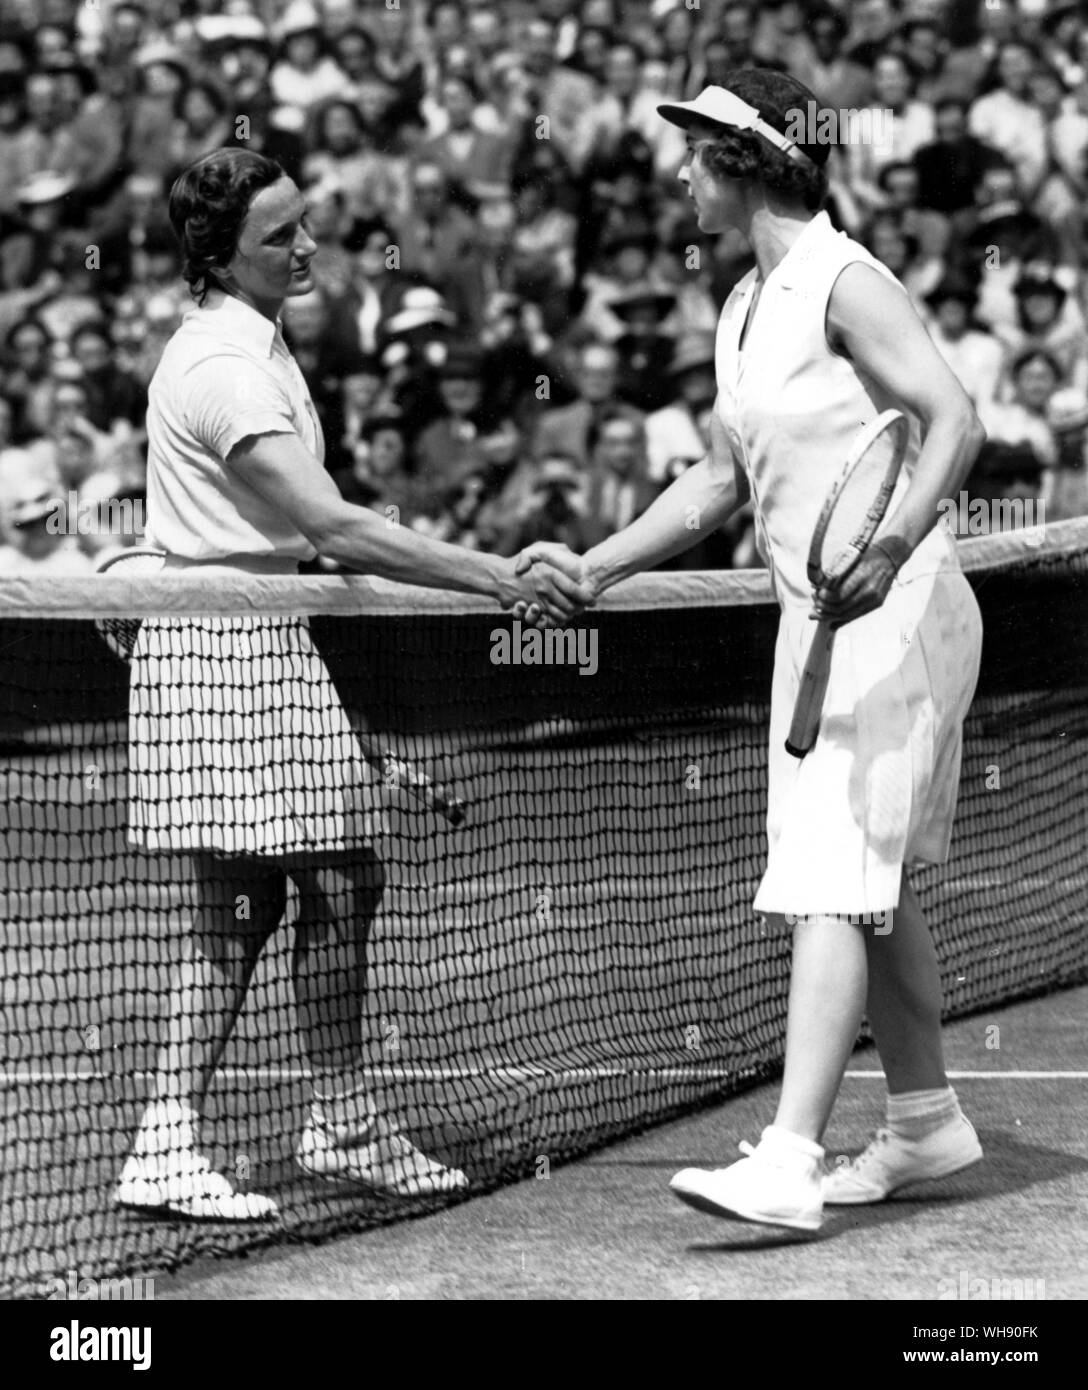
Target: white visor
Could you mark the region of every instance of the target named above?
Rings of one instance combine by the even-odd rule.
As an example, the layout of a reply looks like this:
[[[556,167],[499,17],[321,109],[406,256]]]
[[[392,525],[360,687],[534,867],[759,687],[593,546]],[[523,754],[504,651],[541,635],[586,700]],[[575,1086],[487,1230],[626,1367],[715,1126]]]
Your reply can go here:
[[[685,128],[700,121],[733,129],[754,131],[793,160],[815,163],[795,142],[763,120],[758,110],[728,90],[717,86],[707,86],[693,101],[658,105],[657,111],[666,120],[675,125]]]

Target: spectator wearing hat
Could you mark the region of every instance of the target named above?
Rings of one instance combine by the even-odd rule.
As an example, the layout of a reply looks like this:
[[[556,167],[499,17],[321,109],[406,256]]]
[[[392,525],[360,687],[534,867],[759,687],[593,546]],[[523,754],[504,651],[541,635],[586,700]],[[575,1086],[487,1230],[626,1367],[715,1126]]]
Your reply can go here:
[[[302,115],[294,108],[277,108],[271,89],[271,72],[274,49],[267,27],[251,16],[204,17],[200,24],[205,27],[215,18],[223,26],[207,30],[214,38],[209,40],[212,55],[218,63],[217,75],[228,91],[235,110],[244,120],[235,119],[228,145],[248,149],[275,160],[294,182],[303,184],[302,167],[307,145],[298,128]]]
[[[402,413],[409,431],[410,444],[414,446],[420,432],[447,412],[438,387],[438,374],[448,357],[457,321],[440,293],[432,286],[414,285],[404,291],[400,305],[388,318],[379,351],[379,355],[393,401]]]
[[[633,217],[626,228],[611,235],[602,248],[603,272],[588,270],[582,278],[586,299],[578,319],[578,327],[601,341],[616,342],[627,330],[627,325],[614,306],[630,295],[645,292],[666,292],[664,285],[651,275],[651,265],[657,242],[652,227],[644,220]]]
[[[671,400],[671,387],[667,372],[674,348],[674,338],[661,327],[675,307],[675,296],[670,292],[636,288],[611,301],[609,306],[625,325],[624,331],[615,342],[619,360],[617,393],[620,398],[643,412],[657,410]]]
[[[928,329],[936,347],[980,412],[996,400],[1004,364],[1004,350],[1000,340],[973,320],[979,294],[975,280],[965,272],[952,270],[945,273],[935,288],[924,297],[930,313],[926,320]]]
[[[469,330],[478,326],[483,290],[481,267],[475,225],[471,217],[450,200],[447,176],[434,161],[420,161],[412,175],[411,210],[399,228],[396,240],[400,250],[400,265],[403,270],[438,287],[463,326]]]
[[[276,102],[308,112],[321,103],[342,93],[345,75],[327,52],[320,13],[308,0],[291,0],[275,31],[281,47],[271,72],[271,89]]]
[[[662,486],[672,481],[688,466],[707,455],[709,435],[709,418],[717,393],[715,370],[715,332],[705,331],[691,334],[678,340],[667,374],[669,402],[647,415],[645,423],[648,476],[655,485]]]
[[[589,438],[592,426],[605,414],[624,413],[641,420],[641,412],[622,401],[618,396],[619,356],[613,345],[590,340],[577,353],[574,380],[577,396],[570,404],[546,410],[538,421],[531,445],[531,453],[536,459],[548,454],[560,453],[575,459],[584,467],[589,466]]]
[[[421,431],[415,443],[415,479],[423,511],[433,517],[440,510],[441,500],[451,485],[468,475],[484,468],[486,460],[480,443],[491,417],[484,399],[482,355],[473,344],[459,343],[451,346],[445,361],[438,369],[438,392],[443,412]]]
[[[1074,387],[1082,391],[1088,390],[1088,339],[1083,314],[1075,299],[1060,281],[1054,267],[1044,262],[1029,262],[1022,270],[1013,288],[1017,307],[1017,322],[997,324],[995,331],[1005,346],[1009,362],[1031,348],[1038,348],[1050,354],[1059,364],[1061,371],[1060,385]]]
[[[22,449],[0,450],[0,574],[64,577],[93,573],[93,563],[80,549],[77,538],[57,530],[55,519],[64,493],[60,480],[31,453]]]

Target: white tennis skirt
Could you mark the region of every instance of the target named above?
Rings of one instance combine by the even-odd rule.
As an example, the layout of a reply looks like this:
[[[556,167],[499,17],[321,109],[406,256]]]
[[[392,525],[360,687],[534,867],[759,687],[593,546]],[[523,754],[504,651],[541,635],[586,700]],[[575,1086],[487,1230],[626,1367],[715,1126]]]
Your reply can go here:
[[[791,607],[783,612],[776,649],[769,752],[768,866],[753,904],[759,912],[805,915],[877,914],[898,906],[903,866],[947,860],[959,785],[963,724],[977,681],[981,650],[982,620],[971,586],[957,566],[894,584],[881,608],[837,630],[825,705],[817,742],[803,761],[790,756],[784,747],[813,630],[806,611]]]
[[[322,658],[313,645],[306,618],[269,616],[147,618],[139,630],[131,665],[129,719],[129,840],[149,850],[186,851],[205,850],[224,855],[265,856],[341,850],[368,843],[383,831],[382,776],[367,762]]]

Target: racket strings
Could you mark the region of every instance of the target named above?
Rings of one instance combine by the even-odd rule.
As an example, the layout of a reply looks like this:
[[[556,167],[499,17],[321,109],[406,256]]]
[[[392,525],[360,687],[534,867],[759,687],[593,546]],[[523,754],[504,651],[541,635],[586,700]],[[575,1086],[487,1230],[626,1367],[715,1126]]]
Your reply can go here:
[[[828,584],[833,585],[844,578],[871,540],[885,513],[897,480],[899,458],[903,445],[904,423],[901,419],[879,433],[861,455],[841,485],[826,525],[820,549],[820,566]]]

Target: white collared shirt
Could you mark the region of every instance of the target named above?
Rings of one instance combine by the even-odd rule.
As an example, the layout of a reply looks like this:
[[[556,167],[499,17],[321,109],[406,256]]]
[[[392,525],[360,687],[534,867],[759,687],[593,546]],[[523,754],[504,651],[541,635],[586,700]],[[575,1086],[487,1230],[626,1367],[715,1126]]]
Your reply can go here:
[[[295,433],[321,463],[325,459],[322,434],[305,380],[284,342],[280,327],[240,300],[215,289],[207,295],[204,306],[191,308],[167,345],[149,387],[148,432],[147,540],[171,554],[197,560],[240,554],[311,559],[316,552],[308,540],[283,513],[247,485],[226,462],[233,448],[243,439],[264,434]]]

